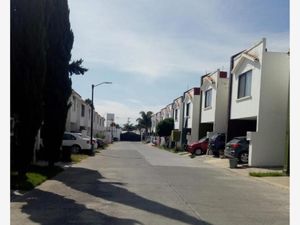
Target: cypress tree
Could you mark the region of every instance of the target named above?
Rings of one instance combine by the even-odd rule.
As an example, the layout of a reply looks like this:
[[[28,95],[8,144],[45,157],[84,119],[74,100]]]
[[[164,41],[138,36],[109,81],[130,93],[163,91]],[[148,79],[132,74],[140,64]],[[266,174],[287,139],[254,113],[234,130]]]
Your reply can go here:
[[[69,62],[71,58],[71,51],[73,43],[73,34],[70,28],[68,3],[67,0],[53,0],[47,2],[46,13],[47,11],[47,35],[48,45],[47,58],[46,85],[44,94],[45,108],[43,132],[43,140],[46,153],[48,160],[50,166],[59,160],[60,150],[63,135],[65,128],[65,124],[68,110],[70,106],[68,102],[72,90],[71,85],[71,80],[69,76]]]
[[[42,94],[45,81],[46,57],[46,46],[45,37],[46,33],[45,24],[45,0],[33,0],[29,1],[23,0],[11,0],[11,116],[15,121],[13,140],[11,142],[11,166],[16,168],[19,172],[19,175],[25,175],[26,170],[32,159],[35,137],[42,121]]]

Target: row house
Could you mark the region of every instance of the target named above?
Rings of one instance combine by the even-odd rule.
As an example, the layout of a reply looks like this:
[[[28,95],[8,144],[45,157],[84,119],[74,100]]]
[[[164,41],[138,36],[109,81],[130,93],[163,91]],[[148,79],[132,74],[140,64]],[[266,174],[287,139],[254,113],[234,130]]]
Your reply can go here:
[[[196,141],[205,136],[209,136],[215,133],[225,133],[227,142],[233,138],[239,136],[246,136],[249,143],[249,166],[282,166],[284,161],[285,144],[288,120],[289,72],[289,53],[267,51],[265,37],[262,40],[253,46],[236,54],[231,57],[229,77],[225,71],[218,70],[202,76],[200,82],[200,87],[195,87],[184,92],[182,96],[175,99],[172,104],[172,108],[174,121],[174,129],[180,131],[181,135],[180,142],[181,146],[187,142],[186,135],[190,133],[191,142]],[[162,110],[160,119],[166,118],[166,110]],[[157,125],[157,114],[155,114],[155,121]]]
[[[200,113],[201,117],[199,129],[199,137],[210,136],[215,133],[226,133],[227,131],[228,106],[229,86],[229,80],[227,77],[227,72],[218,70],[216,71],[205,75],[201,77],[200,90],[201,88],[201,99],[200,104],[201,108]]]
[[[250,48],[239,53],[231,57],[230,92],[228,128],[228,139],[237,136],[246,136],[249,141],[249,166],[278,166],[283,165],[288,116],[289,70],[289,54],[280,52],[268,52],[266,46],[266,39],[262,39],[260,42]]]
[[[158,112],[152,115],[151,118],[151,131],[152,133],[156,133],[156,127],[158,123],[162,120],[161,112],[162,111]]]
[[[87,136],[91,134],[91,112],[92,108],[91,108],[90,104],[83,100],[82,98],[76,91],[72,90],[72,93],[69,99],[71,106],[68,111],[65,130],[71,132],[82,132],[83,130],[87,132]],[[93,133],[95,134],[100,132],[104,130],[104,118],[96,112],[94,112],[93,115]]]
[[[199,112],[200,106],[200,88],[198,87],[194,87],[184,92],[183,95],[182,109],[183,109],[181,116],[182,116],[182,122],[183,120],[182,128],[181,143],[186,143],[186,135],[189,133],[191,136],[191,141],[193,142],[199,140],[199,130],[200,116]]]
[[[182,131],[183,117],[180,115],[183,115],[183,101],[182,96],[178,97],[179,98],[174,99],[173,104],[173,111],[174,125],[174,129],[177,130]]]
[[[164,111],[164,117],[161,119],[173,118],[173,104],[171,104],[173,103],[169,104],[163,109]]]

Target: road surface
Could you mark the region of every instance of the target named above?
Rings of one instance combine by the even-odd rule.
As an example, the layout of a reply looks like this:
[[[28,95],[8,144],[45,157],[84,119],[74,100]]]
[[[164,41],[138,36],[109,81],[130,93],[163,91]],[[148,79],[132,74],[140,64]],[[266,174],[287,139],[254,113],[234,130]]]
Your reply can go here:
[[[11,225],[23,224],[60,225],[90,225],[133,225],[137,224],[154,225],[181,225],[185,224],[200,225],[289,225],[289,191],[245,177],[238,176],[224,169],[216,168],[209,164],[183,156],[149,146],[141,143],[119,142],[113,144],[110,148],[67,169],[53,179],[44,183],[34,190],[22,196],[14,197],[11,203]]]

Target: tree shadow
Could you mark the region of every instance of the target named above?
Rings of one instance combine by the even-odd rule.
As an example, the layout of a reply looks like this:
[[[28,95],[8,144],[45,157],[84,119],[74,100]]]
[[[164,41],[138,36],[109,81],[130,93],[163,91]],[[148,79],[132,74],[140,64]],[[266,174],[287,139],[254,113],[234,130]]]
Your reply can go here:
[[[29,219],[42,225],[75,225],[73,224],[80,225],[105,225],[109,224],[124,225],[131,225],[144,224],[136,220],[120,218],[109,216],[100,212],[87,208],[83,205],[76,202],[75,201],[53,193],[36,189],[30,192],[29,192],[23,196],[18,196],[11,201],[16,202],[26,202],[27,204],[22,207],[22,213],[29,215]],[[15,219],[11,217],[11,224],[23,224],[25,223],[18,218]]]
[[[62,182],[73,189],[104,199],[108,201],[120,203],[128,206],[149,212],[158,215],[185,223],[195,225],[211,225],[211,224],[198,218],[196,218],[182,211],[152,200],[147,199],[134,193],[129,191],[123,187],[119,187],[125,184],[114,182],[110,182],[100,180],[105,178],[97,171],[84,168],[77,168],[73,167],[55,177],[55,180]]]

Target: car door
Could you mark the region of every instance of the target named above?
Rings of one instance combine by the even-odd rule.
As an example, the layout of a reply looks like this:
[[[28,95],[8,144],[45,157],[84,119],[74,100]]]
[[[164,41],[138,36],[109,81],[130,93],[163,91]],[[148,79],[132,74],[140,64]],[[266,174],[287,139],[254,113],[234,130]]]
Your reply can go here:
[[[76,142],[76,138],[75,136],[71,134],[65,133],[63,136],[63,140],[62,145],[65,146],[71,146]]]

